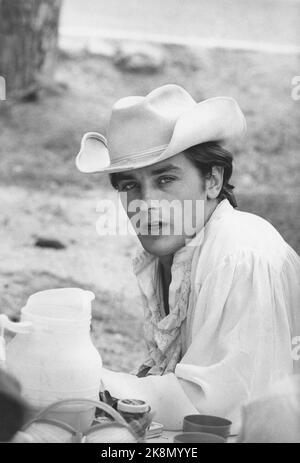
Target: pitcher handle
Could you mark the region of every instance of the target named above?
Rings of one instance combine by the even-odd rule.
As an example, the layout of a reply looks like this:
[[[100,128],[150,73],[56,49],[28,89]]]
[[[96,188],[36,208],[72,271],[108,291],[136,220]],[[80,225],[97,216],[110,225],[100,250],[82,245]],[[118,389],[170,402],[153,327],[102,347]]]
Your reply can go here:
[[[6,329],[12,332],[17,333],[29,333],[32,328],[32,322],[13,322],[8,318],[6,314],[1,314],[0,317],[0,366],[5,369],[6,363],[6,355],[5,353],[6,349],[6,345],[4,335]]]
[[[32,326],[32,322],[27,321],[21,322],[12,322],[8,317],[6,314],[1,314],[0,317],[0,336],[4,336],[4,330],[8,330],[15,333],[29,333],[31,330]]]

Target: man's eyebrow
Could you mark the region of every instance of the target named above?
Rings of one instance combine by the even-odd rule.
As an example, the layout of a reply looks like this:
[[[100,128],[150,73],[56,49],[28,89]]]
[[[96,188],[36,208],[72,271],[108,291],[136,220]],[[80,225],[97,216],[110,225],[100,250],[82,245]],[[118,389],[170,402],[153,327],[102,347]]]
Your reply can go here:
[[[120,173],[115,173],[114,176],[117,181],[125,180],[129,179],[131,180],[135,178],[134,175],[135,174],[132,174],[124,172],[118,172]]]
[[[151,171],[151,175],[158,175],[166,172],[175,171],[180,171],[182,170],[178,167],[171,164],[169,164],[162,167],[156,168],[155,168]],[[125,172],[121,172],[114,174],[116,181],[129,180],[135,179],[134,171],[133,173],[128,172],[128,174],[125,170]]]
[[[158,168],[157,168],[151,171],[152,176],[153,175],[156,175],[164,173],[167,171],[180,171],[182,170],[178,167],[171,164],[169,164],[162,167]]]

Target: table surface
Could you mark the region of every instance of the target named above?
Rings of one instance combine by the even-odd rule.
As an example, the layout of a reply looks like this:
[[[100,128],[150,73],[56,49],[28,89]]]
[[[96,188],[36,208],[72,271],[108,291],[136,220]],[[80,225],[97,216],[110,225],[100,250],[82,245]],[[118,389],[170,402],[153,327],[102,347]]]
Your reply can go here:
[[[173,438],[177,433],[178,435],[180,431],[163,431],[163,432],[161,435],[161,436],[151,438],[147,438],[146,443],[173,443]]]

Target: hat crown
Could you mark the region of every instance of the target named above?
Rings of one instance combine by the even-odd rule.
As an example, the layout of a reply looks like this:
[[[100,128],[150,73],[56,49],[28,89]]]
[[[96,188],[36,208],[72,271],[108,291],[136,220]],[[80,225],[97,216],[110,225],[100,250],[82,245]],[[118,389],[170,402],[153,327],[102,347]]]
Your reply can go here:
[[[246,132],[246,123],[245,118],[235,99],[231,97],[222,96],[210,98],[197,103],[186,90],[177,85],[170,84],[155,89],[145,97],[139,96],[132,96],[120,99],[113,107],[106,138],[98,132],[89,132],[84,135],[81,142],[81,148],[76,158],[76,165],[81,172],[118,172],[145,167],[169,158],[186,150],[192,146],[210,141],[225,143]]]
[[[164,149],[171,139],[175,125],[179,117],[186,111],[190,110],[196,103],[190,95],[182,88],[176,85],[170,84],[157,88],[145,97],[136,96],[126,97],[117,101],[113,107],[107,133],[107,142],[111,160],[114,162],[136,154],[148,153],[152,150],[157,151]]]

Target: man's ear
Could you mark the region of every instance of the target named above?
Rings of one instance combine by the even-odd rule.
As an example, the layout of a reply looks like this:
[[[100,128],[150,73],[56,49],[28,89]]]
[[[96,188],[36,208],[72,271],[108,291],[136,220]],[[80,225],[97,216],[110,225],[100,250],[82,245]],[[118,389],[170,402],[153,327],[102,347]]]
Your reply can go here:
[[[207,198],[210,199],[216,199],[218,196],[222,188],[223,184],[223,180],[224,168],[222,167],[216,166],[212,166],[212,171],[210,176],[206,181]]]

